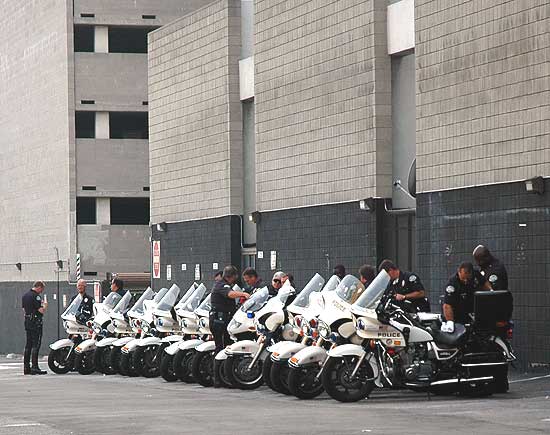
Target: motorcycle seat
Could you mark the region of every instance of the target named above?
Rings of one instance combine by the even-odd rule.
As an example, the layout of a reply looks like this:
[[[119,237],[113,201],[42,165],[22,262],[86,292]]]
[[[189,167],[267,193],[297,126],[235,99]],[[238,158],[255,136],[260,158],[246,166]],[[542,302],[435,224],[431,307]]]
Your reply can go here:
[[[441,330],[432,330],[432,334],[436,343],[449,346],[453,346],[457,344],[465,334],[466,330],[465,326],[459,323],[455,323],[455,328],[453,333],[442,332]]]

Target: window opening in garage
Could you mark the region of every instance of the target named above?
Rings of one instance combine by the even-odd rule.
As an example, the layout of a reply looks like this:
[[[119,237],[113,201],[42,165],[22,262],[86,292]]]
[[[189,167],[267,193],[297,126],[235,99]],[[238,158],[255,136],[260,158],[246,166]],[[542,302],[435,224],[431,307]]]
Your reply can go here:
[[[80,224],[96,225],[96,198],[80,197],[76,197],[77,213],[77,224],[82,225]]]
[[[75,111],[75,132],[76,138],[95,138],[95,112],[91,111]]]
[[[149,198],[110,198],[110,205],[111,225],[148,225],[150,217],[149,202]]]
[[[147,112],[109,112],[110,138],[113,139],[148,139],[148,116]]]
[[[147,54],[147,34],[156,28],[150,27],[138,28],[134,27],[130,28],[126,27],[109,27],[108,33],[109,45],[109,53],[138,53]]]
[[[84,25],[74,25],[74,52],[94,52],[94,26]]]

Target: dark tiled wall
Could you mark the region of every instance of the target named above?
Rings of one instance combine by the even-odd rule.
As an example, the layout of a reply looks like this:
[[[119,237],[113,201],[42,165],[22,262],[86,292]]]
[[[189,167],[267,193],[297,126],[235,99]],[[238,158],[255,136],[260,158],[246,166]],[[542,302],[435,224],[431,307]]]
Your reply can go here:
[[[376,213],[360,210],[357,202],[268,212],[263,212],[258,226],[257,247],[258,251],[263,251],[264,258],[256,260],[257,269],[264,279],[270,279],[273,273],[270,267],[270,251],[277,251],[277,270],[293,273],[297,286],[301,287],[318,271],[326,280],[332,273],[333,268],[336,264],[343,263],[349,273],[357,274],[358,267],[365,263],[375,264],[377,259],[377,238]]]
[[[200,220],[177,223],[168,223],[166,232],[160,232],[153,226],[152,240],[161,240],[161,279],[152,279],[154,289],[157,290],[162,287],[171,285],[176,282],[182,290],[187,289],[194,280],[195,265],[200,263],[201,267],[202,280],[208,288],[213,282],[213,263],[218,263],[221,270],[227,263],[240,267],[240,256],[241,218],[237,216],[228,216],[219,218]],[[166,281],[166,267],[169,263],[172,268],[172,281]],[[182,271],[181,264],[187,264],[187,271]]]
[[[509,278],[509,286],[514,296],[514,311],[515,331],[514,346],[520,357],[522,367],[534,363],[550,363],[550,191],[550,182],[546,180],[546,193],[542,195],[527,193],[523,182],[421,194],[417,197],[417,232],[418,272],[429,290],[432,302],[436,307],[449,276],[456,271],[457,265],[463,261],[472,261],[471,251],[480,243],[487,245],[507,267]]]

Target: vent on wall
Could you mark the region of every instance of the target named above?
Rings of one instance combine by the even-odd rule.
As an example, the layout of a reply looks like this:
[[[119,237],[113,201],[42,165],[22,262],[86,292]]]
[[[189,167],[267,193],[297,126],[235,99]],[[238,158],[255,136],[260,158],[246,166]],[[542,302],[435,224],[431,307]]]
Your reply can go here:
[[[156,15],[142,15],[142,19],[156,19]]]
[[[95,100],[80,100],[81,104],[86,105],[91,105],[95,104]]]
[[[91,13],[81,13],[80,16],[82,18],[94,18],[95,16],[95,14]]]
[[[142,101],[142,105],[147,106],[148,105],[148,101]]]
[[[96,189],[96,186],[82,186],[82,190],[93,191],[97,190]]]
[[[84,275],[87,276],[97,276],[98,274],[98,272],[84,272]]]
[[[148,186],[144,187],[143,186],[143,191],[150,191],[150,187]]]

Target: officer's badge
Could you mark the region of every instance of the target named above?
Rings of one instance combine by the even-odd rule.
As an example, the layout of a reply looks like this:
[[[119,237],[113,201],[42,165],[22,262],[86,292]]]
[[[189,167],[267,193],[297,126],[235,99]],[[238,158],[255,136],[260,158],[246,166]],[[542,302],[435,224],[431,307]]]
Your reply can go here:
[[[495,283],[498,279],[498,277],[494,274],[490,276],[488,280],[490,281],[488,282]]]
[[[481,275],[484,276],[485,276],[485,271],[480,271]]]
[[[83,302],[87,303],[88,302],[88,298],[85,298]]]
[[[36,299],[37,301],[41,301],[41,297],[38,295],[37,294]]]
[[[447,294],[451,294],[455,292],[455,288],[452,286],[447,286],[446,291]]]
[[[398,284],[399,280],[399,278],[398,278],[393,281],[393,285],[394,285]]]
[[[416,275],[412,275],[409,277],[409,281],[412,283],[416,281],[417,279]]]

